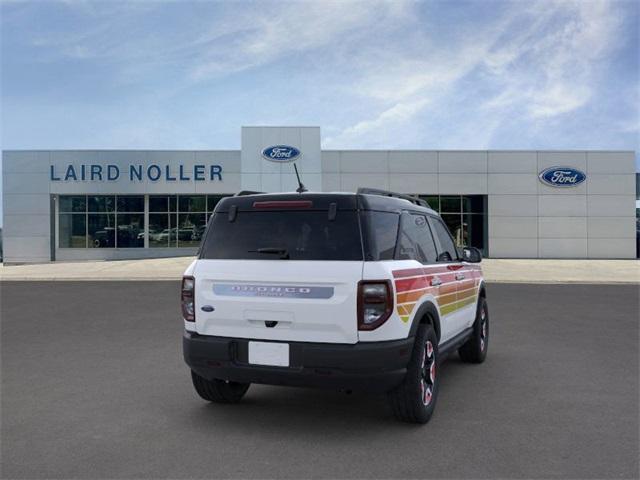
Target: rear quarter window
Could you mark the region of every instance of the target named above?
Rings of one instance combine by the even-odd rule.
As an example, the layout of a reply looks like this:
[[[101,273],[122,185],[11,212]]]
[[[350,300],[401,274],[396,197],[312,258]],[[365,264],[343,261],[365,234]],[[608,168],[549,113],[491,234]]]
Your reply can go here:
[[[366,261],[393,260],[398,233],[399,213],[374,211],[365,211],[361,213],[365,242]]]

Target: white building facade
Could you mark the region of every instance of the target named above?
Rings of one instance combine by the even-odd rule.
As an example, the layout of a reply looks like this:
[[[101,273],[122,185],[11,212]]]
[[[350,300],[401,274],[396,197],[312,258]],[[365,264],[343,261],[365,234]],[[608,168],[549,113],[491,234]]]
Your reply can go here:
[[[93,151],[3,151],[3,246],[5,263],[144,258],[195,254],[207,220],[220,198],[245,190],[271,192],[296,190],[297,184],[292,162],[272,162],[264,152],[272,146],[283,146],[299,152],[295,162],[309,191],[356,191],[358,187],[369,187],[422,196],[442,215],[459,244],[476,245],[492,258],[636,258],[635,202],[636,198],[635,152],[631,151],[441,151],[419,150],[321,150],[320,127],[242,127],[240,150],[190,151],[99,150]]]

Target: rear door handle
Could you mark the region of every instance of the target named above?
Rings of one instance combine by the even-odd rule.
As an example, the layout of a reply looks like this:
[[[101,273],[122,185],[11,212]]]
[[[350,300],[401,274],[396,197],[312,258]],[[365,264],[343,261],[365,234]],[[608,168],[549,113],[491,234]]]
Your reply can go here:
[[[443,283],[441,279],[438,277],[434,277],[431,281],[431,286],[439,286]]]
[[[461,280],[465,279],[465,275],[463,273],[459,273],[455,275],[455,279],[457,280]]]

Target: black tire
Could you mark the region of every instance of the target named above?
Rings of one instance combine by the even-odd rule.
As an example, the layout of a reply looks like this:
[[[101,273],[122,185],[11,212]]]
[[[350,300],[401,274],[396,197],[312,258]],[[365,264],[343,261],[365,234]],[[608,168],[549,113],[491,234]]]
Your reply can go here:
[[[468,363],[482,363],[486,358],[489,341],[489,314],[485,297],[480,297],[477,308],[476,318],[474,323],[472,336],[458,350],[461,360]]]
[[[438,342],[435,331],[431,325],[421,325],[417,332],[412,354],[403,383],[388,393],[388,398],[395,417],[401,421],[424,424],[429,421],[435,408],[439,387],[439,377],[436,373],[438,366]]]
[[[194,387],[199,396],[205,400],[217,403],[238,403],[243,397],[251,385],[248,383],[229,382],[217,379],[208,380],[198,375],[192,371],[191,376]]]

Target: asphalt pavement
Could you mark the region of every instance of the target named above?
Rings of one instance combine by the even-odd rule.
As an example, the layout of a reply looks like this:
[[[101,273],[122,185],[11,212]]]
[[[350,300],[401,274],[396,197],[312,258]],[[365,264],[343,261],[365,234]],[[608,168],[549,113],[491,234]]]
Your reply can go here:
[[[465,365],[454,356],[441,369],[441,389],[436,411],[429,425],[421,426],[397,423],[382,396],[253,385],[241,405],[210,405],[195,395],[181,354],[182,325],[178,305],[178,282],[1,282],[0,291],[2,381],[0,438],[2,478],[471,478],[638,478],[639,424],[639,294],[637,285],[532,285],[490,284],[487,291],[492,325],[488,360],[482,365]]]

